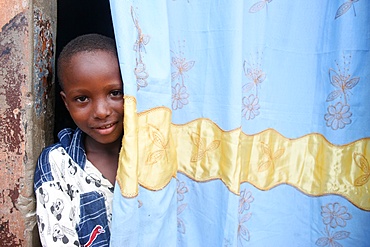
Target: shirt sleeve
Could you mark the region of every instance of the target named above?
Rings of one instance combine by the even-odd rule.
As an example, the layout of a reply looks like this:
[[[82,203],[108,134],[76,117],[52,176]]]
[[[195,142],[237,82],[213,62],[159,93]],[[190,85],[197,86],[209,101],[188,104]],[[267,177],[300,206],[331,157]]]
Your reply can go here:
[[[76,218],[78,207],[74,202],[78,200],[76,197],[72,200],[69,194],[62,187],[59,182],[45,182],[35,191],[36,197],[36,211],[39,233],[42,246],[50,246],[54,247],[59,246],[80,246],[78,236],[76,229]]]

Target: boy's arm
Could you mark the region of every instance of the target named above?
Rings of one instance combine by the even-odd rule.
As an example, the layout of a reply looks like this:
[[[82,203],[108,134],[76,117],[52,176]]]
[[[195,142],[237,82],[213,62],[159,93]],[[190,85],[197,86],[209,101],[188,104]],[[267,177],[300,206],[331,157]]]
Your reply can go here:
[[[60,186],[57,182],[45,182],[35,191],[36,195],[36,212],[40,238],[43,246],[80,246],[78,235],[76,229],[76,219],[75,215],[78,215],[78,205],[74,205],[69,196]],[[74,200],[78,200],[78,198],[74,198]]]

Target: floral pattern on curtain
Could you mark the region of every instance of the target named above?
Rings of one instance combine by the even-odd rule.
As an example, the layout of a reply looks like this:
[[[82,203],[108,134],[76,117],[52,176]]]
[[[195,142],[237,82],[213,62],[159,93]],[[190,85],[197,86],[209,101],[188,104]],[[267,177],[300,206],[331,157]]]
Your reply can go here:
[[[125,93],[124,134],[114,200],[111,245],[119,246],[369,246],[367,236],[370,229],[370,126],[370,99],[370,2],[365,0],[345,1],[235,0],[168,0],[154,1],[132,0],[110,0],[113,20]]]

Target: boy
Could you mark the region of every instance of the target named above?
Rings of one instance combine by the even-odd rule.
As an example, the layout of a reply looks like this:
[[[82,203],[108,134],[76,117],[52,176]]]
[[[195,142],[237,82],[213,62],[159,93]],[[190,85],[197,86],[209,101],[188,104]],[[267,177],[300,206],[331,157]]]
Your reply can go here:
[[[109,226],[111,221],[113,190],[118,163],[119,154],[123,132],[123,88],[114,40],[98,34],[89,34],[78,37],[67,44],[63,49],[58,60],[58,76],[62,90],[60,93],[65,105],[77,127],[75,130],[65,129],[58,133],[59,142],[44,149],[39,158],[35,172],[34,188],[37,200],[37,206],[36,211],[40,237],[43,246],[109,246],[110,234]]]

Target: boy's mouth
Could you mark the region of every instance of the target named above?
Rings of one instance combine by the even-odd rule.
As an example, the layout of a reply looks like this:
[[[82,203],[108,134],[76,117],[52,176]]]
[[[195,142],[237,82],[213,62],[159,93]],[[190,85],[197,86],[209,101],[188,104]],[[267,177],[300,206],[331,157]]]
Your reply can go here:
[[[115,129],[117,124],[117,122],[113,122],[115,123],[112,123],[100,126],[94,128],[96,132],[100,134],[101,135],[108,135],[112,133]]]
[[[95,128],[97,129],[107,129],[115,125],[114,123],[106,125],[99,127]]]

